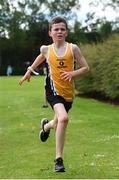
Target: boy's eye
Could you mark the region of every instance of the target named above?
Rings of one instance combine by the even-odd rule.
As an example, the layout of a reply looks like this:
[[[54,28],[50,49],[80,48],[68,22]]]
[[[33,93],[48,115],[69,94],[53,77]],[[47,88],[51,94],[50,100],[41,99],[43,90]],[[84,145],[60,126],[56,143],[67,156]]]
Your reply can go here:
[[[53,30],[56,31],[60,31],[58,30],[62,31],[65,31],[65,28],[61,28],[61,29],[56,28],[56,29]]]

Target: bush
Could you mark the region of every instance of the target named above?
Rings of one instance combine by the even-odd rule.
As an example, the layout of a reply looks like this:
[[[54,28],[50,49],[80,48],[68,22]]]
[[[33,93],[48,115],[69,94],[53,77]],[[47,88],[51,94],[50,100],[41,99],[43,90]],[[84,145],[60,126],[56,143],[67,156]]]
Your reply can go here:
[[[100,43],[96,45],[90,45],[82,46],[81,48],[84,55],[90,67],[90,72],[85,76],[80,77],[82,78],[77,78],[76,81],[76,88],[79,92],[80,93],[94,95],[98,94],[103,97],[106,97],[113,100],[114,99],[119,99],[119,35],[114,35],[111,37],[106,41],[102,43]]]

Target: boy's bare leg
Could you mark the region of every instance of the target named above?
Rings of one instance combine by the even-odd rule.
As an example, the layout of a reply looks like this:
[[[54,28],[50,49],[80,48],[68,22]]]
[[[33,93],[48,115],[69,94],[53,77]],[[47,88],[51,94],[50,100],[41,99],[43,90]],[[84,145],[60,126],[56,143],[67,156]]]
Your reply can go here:
[[[65,109],[63,104],[59,103],[54,105],[54,110],[56,114],[57,119],[58,119],[56,131],[56,159],[60,157],[62,157],[64,145],[65,137],[65,132],[68,122],[68,115]]]
[[[44,126],[44,130],[47,131],[52,128],[56,129],[58,120],[56,115],[55,115],[53,120],[49,121],[49,123],[48,123]]]
[[[52,128],[56,129],[56,160],[58,157],[62,157],[63,150],[64,146],[65,134],[65,130],[67,126],[68,122],[68,115],[65,109],[63,104],[59,103],[57,104],[55,104],[54,107],[55,115],[53,120],[49,121],[49,123],[45,124],[44,129],[46,131],[47,131]]]

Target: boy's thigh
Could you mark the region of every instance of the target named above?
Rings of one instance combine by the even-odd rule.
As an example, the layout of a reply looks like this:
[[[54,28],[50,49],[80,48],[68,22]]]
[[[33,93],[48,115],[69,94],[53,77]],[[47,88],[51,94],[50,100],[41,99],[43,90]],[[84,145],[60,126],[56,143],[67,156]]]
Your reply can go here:
[[[54,105],[53,108],[56,115],[57,117],[61,116],[59,117],[63,116],[61,117],[66,117],[67,119],[68,115],[64,106],[62,103],[58,103]]]

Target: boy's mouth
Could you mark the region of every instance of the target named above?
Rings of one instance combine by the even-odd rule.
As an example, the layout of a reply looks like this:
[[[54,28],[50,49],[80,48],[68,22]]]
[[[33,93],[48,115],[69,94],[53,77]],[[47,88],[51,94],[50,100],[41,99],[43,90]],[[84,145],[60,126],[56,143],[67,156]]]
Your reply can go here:
[[[59,38],[60,38],[64,37],[61,35],[56,36]]]

